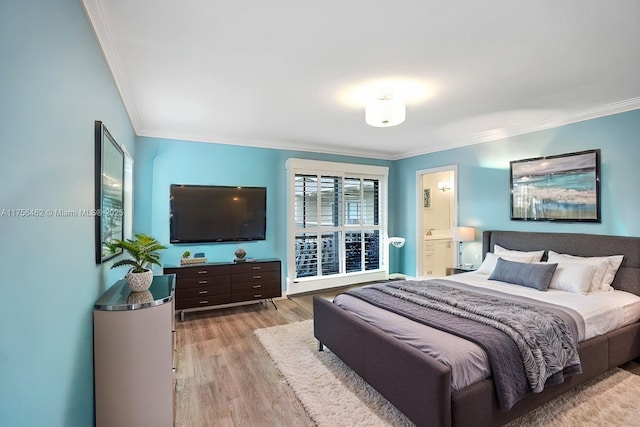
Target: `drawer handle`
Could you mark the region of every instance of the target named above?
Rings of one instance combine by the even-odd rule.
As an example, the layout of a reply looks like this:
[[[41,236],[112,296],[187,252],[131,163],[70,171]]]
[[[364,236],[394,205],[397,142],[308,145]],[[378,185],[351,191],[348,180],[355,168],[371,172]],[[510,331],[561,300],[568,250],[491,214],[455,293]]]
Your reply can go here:
[[[259,266],[253,266],[252,269],[255,270],[259,270],[263,267]]]
[[[202,280],[197,283],[201,284],[206,284],[209,282],[206,280]]]
[[[200,304],[208,304],[208,301],[206,300],[202,300],[204,301],[199,301]]]
[[[255,298],[259,298],[263,296],[260,294],[254,294],[253,298],[254,297]]]
[[[263,277],[260,275],[255,275],[257,276],[253,276],[253,279],[260,279]]]
[[[261,285],[252,285],[254,286],[251,288],[255,289],[260,288],[263,286]]]
[[[208,291],[206,290],[201,291],[197,292],[202,295],[203,294],[208,294]]]
[[[198,271],[198,274],[206,274],[209,272],[206,270],[202,270],[204,271]]]

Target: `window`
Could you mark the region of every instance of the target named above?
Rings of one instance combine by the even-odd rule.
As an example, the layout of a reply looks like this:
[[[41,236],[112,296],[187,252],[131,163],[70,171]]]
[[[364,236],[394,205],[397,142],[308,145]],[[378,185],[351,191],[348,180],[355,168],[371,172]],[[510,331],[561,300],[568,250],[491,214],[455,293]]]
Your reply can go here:
[[[292,283],[333,278],[332,283],[339,283],[337,279],[369,272],[386,273],[385,252],[381,246],[382,236],[386,235],[386,190],[388,169],[383,167],[289,159],[287,163],[289,184],[289,225],[290,230],[288,258],[288,282]]]

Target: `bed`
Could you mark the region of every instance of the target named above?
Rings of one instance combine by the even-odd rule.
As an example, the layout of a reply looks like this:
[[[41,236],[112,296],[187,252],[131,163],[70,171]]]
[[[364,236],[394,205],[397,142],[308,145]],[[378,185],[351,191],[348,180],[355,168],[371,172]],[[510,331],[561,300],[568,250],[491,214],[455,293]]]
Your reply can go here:
[[[508,410],[501,409],[493,380],[490,376],[453,389],[451,368],[434,357],[395,337],[326,299],[314,297],[314,334],[321,347],[325,345],[418,426],[491,426],[504,424],[596,376],[640,356],[640,323],[635,321],[601,335],[595,334],[577,345],[582,373],[567,376],[561,384],[546,385],[543,391],[536,393],[529,392]],[[484,231],[483,236],[483,259],[487,259],[489,252],[493,253],[496,246],[515,251],[531,251],[544,250],[543,261],[553,252],[583,257],[624,256],[611,284],[612,288],[640,296],[640,238],[582,234],[503,231]]]

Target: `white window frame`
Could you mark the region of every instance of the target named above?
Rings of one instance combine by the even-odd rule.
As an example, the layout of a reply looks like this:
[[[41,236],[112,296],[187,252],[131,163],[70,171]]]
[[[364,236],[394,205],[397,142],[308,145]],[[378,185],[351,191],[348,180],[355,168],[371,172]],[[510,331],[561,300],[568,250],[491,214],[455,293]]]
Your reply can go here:
[[[287,288],[286,293],[289,295],[326,289],[388,278],[389,263],[388,232],[388,167],[291,158],[286,161],[287,177]],[[295,239],[296,231],[301,231],[295,227],[295,178],[296,174],[313,175],[327,175],[345,178],[354,178],[375,179],[379,180],[379,199],[380,207],[379,214],[380,246],[379,250],[382,255],[380,261],[380,268],[366,271],[300,278],[296,278],[295,249]],[[343,230],[349,230],[349,224],[343,224],[339,229]],[[343,249],[341,253],[341,263],[344,263],[345,253]],[[359,208],[362,212],[363,206]]]

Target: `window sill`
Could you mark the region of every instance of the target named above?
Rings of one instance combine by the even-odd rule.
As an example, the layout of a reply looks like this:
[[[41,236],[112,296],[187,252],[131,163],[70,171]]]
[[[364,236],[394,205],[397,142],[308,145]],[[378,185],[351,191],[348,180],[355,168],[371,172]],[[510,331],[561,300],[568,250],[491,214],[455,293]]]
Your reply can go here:
[[[294,281],[287,277],[287,295],[293,295],[303,293],[318,291],[360,283],[387,279],[387,272],[383,270],[375,270],[366,272],[327,276],[322,277],[304,278],[297,279]]]

